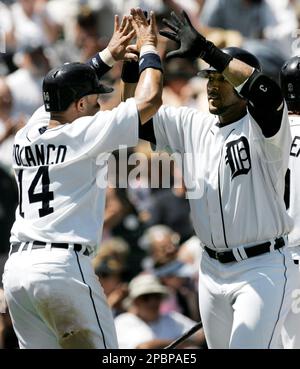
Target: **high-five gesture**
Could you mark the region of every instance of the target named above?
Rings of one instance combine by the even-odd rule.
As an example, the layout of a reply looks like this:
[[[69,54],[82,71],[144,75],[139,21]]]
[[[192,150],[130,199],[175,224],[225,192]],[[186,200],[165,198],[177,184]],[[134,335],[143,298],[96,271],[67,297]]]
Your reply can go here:
[[[205,37],[204,37],[198,32],[196,30],[191,23],[186,13],[187,12],[182,11],[181,16],[177,16],[175,12],[171,12],[171,19],[169,20],[164,18],[163,23],[172,30],[172,32],[164,30],[159,31],[161,35],[170,39],[176,42],[180,45],[179,49],[169,52],[166,57],[169,58],[178,57],[193,58],[202,57],[205,52],[207,51],[210,46],[211,42],[207,41]]]
[[[136,35],[136,52],[140,52],[142,46],[149,45],[156,47],[157,45],[157,29],[155,15],[153,11],[150,12],[150,19],[149,24],[143,11],[139,8],[136,9],[131,9],[131,13],[130,11],[132,21],[132,25],[135,31]]]
[[[167,58],[178,57],[195,59],[199,57],[215,68],[218,72],[223,72],[232,59],[231,56],[223,52],[210,41],[209,41],[196,30],[191,23],[186,13],[182,10],[181,16],[177,16],[174,12],[171,12],[171,20],[163,19],[163,23],[170,28],[173,32],[162,30],[161,29],[160,34],[176,42],[180,45],[179,49],[169,52],[166,56]]]
[[[150,20],[148,21],[144,13],[139,7],[135,9],[131,9],[130,16],[131,23],[136,35],[136,44],[127,46],[127,52],[139,54],[139,63],[135,66],[138,68],[134,73],[138,72],[134,79],[134,83],[137,83],[134,96],[138,111],[141,124],[148,122],[158,110],[162,103],[161,97],[162,93],[162,66],[160,58],[157,51],[158,34],[154,12],[150,11]],[[131,69],[125,69],[133,63],[124,63],[123,67],[122,76],[123,81],[128,82],[133,82],[128,74],[130,73]],[[127,74],[126,78],[124,80],[124,74]],[[124,93],[123,97],[129,93]]]
[[[131,20],[129,16],[124,16],[120,25],[119,16],[115,14],[114,23],[114,32],[110,41],[107,47],[115,61],[122,60],[137,60],[137,55],[127,52],[126,48],[131,40],[135,36],[135,32],[131,24]]]

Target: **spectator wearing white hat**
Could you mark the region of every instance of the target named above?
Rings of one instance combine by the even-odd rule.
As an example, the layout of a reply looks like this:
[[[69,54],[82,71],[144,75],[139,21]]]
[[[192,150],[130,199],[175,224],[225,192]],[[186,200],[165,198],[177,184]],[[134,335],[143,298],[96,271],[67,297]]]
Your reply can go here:
[[[115,318],[115,324],[118,338],[119,348],[124,349],[160,349],[165,347],[192,327],[196,322],[177,312],[160,313],[160,305],[164,298],[169,295],[166,287],[162,285],[156,277],[150,274],[141,274],[134,278],[129,284],[129,293],[127,301],[129,305],[128,312],[121,314]],[[204,343],[204,335],[202,330],[200,330],[183,343],[181,348],[188,347],[198,347]]]

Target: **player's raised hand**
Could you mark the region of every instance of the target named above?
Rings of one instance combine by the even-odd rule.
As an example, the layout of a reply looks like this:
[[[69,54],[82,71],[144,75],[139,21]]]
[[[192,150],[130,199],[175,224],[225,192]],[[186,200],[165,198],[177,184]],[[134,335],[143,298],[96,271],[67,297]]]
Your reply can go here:
[[[130,13],[132,21],[132,25],[135,31],[136,35],[136,40],[135,51],[140,52],[141,47],[147,45],[151,45],[155,47],[157,46],[158,39],[157,36],[158,34],[156,22],[155,15],[153,11],[150,12],[150,18],[149,23],[144,13],[139,7],[135,9],[131,9]]]
[[[173,31],[159,30],[161,35],[170,39],[178,43],[179,47],[178,49],[170,52],[166,55],[166,58],[180,57],[183,58],[195,58],[202,57],[208,49],[210,42],[204,37],[194,28],[189,19],[186,13],[183,10],[180,16],[176,15],[175,12],[171,12],[171,19],[169,20],[164,18],[163,23]]]
[[[111,53],[111,54],[115,61],[122,60],[137,60],[137,55],[126,52],[126,48],[135,34],[135,32],[132,26],[130,16],[123,16],[122,20],[120,25],[119,16],[115,14],[114,23],[114,31],[111,39],[107,47]]]

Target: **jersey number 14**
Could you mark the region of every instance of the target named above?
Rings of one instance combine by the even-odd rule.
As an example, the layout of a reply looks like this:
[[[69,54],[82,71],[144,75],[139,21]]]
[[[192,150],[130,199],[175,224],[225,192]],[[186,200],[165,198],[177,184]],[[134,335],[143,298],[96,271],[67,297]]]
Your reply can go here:
[[[51,191],[49,191],[50,180],[49,179],[49,170],[48,166],[40,166],[28,190],[28,195],[29,203],[41,202],[41,207],[39,210],[39,217],[43,217],[53,212],[54,212],[54,208],[50,206],[50,201],[54,199],[54,193]],[[24,219],[24,211],[22,210],[23,192],[22,184],[23,178],[23,169],[21,169],[18,174],[19,190],[19,210],[20,214]],[[41,181],[42,187],[42,192],[36,192],[36,185]]]

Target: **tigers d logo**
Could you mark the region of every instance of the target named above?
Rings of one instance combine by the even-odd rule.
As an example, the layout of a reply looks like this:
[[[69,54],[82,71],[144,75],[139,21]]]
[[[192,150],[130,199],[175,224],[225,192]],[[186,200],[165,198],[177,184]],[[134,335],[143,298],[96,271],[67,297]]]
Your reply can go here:
[[[231,179],[239,175],[247,174],[251,168],[251,164],[250,151],[249,144],[245,136],[233,141],[227,143],[226,147],[226,151],[225,162],[227,166],[229,164],[231,171]]]

